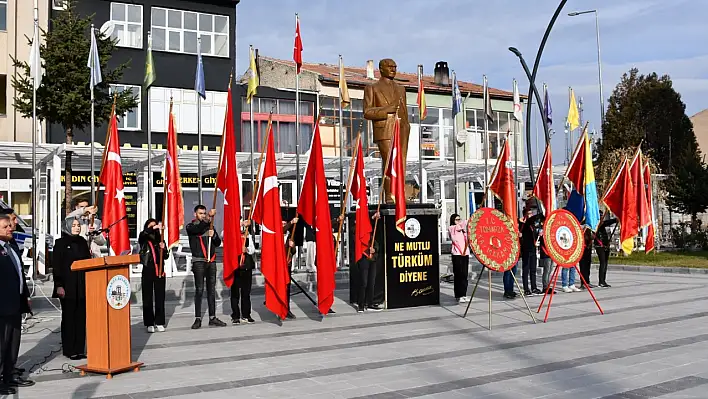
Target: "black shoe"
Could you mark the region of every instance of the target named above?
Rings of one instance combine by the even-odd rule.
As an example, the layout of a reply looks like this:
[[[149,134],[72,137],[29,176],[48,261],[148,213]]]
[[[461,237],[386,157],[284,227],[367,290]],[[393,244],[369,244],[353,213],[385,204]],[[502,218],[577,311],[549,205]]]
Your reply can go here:
[[[5,385],[11,387],[30,387],[35,385],[34,381],[28,379],[24,379],[20,377],[17,377],[13,379],[8,381],[5,381]]]
[[[371,305],[366,308],[366,310],[370,311],[377,312],[383,311],[383,308],[379,307],[379,305]]]
[[[592,284],[588,284],[588,286],[587,284],[588,288],[593,289],[591,288],[596,288],[596,286]]]
[[[512,300],[516,298],[516,297],[515,293],[511,292],[512,293],[504,293],[504,298]]]
[[[231,320],[233,325],[239,325],[240,323],[240,319],[238,318],[232,318],[232,320]]]
[[[528,297],[533,296],[533,293],[532,292],[528,290],[524,290],[524,296]]]
[[[533,289],[532,292],[535,295],[542,295],[543,293],[543,292],[537,289]]]
[[[13,373],[22,375],[27,370],[23,368],[18,368],[16,367],[13,371]]]
[[[191,329],[195,330],[201,328],[202,324],[202,322],[201,318],[196,318],[193,324],[192,323]]]
[[[247,324],[251,324],[255,323],[255,320],[253,319],[249,316],[250,317],[244,318],[243,317],[242,322]]]
[[[0,385],[0,395],[14,395],[18,392],[17,391],[16,389],[6,385]]]
[[[290,311],[288,311],[288,313],[286,317],[287,319],[294,320],[296,319],[296,316]]]
[[[75,354],[77,355],[72,355],[68,356],[69,359],[75,361],[80,360],[82,359],[81,355]]]
[[[211,317],[208,324],[210,325],[208,326],[221,327],[225,327],[227,324],[215,317]]]
[[[357,309],[357,313],[364,313],[365,309],[366,308],[362,306],[358,306]]]
[[[612,286],[606,283],[600,283],[599,286],[605,288],[609,288]]]

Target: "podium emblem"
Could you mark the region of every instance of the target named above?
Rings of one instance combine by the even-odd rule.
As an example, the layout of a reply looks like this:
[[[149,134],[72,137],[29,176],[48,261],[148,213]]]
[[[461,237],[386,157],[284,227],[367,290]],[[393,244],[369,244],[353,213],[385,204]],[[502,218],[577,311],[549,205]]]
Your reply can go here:
[[[479,208],[470,218],[468,222],[468,240],[473,253],[484,266],[494,271],[501,272],[509,270],[517,263],[520,251],[519,237],[513,221],[500,211],[490,208]]]
[[[550,258],[559,266],[564,267],[574,267],[579,261],[582,256],[585,246],[582,229],[575,216],[567,210],[560,209],[552,212],[547,217],[544,228],[543,234],[545,249]]]
[[[106,298],[110,306],[114,309],[118,310],[122,309],[130,303],[131,290],[129,281],[124,275],[115,275],[108,283],[106,291]]]
[[[420,223],[417,219],[413,218],[410,218],[406,221],[405,226],[405,232],[406,236],[410,239],[414,239],[418,237],[421,231],[421,227]]]

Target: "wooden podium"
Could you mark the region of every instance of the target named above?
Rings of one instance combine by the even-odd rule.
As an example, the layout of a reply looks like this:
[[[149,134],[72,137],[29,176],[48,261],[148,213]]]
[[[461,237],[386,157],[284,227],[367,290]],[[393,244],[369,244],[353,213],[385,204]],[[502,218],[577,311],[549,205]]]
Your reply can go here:
[[[72,264],[72,271],[86,271],[86,322],[87,344],[87,364],[77,367],[83,376],[87,372],[106,374],[109,380],[114,374],[130,370],[137,371],[143,363],[132,362],[131,355],[130,296],[122,309],[114,309],[108,302],[107,293],[108,283],[116,276],[122,276],[129,281],[129,265],[141,262],[138,255],[125,255],[123,256],[111,256],[77,261]]]

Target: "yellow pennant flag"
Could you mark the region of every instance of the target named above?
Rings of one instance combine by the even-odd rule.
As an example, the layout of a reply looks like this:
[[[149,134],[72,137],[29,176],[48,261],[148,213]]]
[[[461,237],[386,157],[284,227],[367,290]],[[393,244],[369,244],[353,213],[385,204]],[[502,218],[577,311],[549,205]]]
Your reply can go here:
[[[339,73],[339,80],[340,100],[342,109],[347,108],[351,102],[348,90],[347,82],[346,81],[344,68],[341,56],[340,55],[339,66],[340,66]]]
[[[578,108],[573,89],[571,87],[570,92],[570,102],[568,116],[568,122],[570,126],[570,131],[574,130],[580,126],[580,120]]]
[[[247,103],[251,103],[252,98],[257,94],[257,89],[259,85],[259,78],[257,70],[256,60],[252,46],[250,49],[250,58],[249,75],[247,93]]]

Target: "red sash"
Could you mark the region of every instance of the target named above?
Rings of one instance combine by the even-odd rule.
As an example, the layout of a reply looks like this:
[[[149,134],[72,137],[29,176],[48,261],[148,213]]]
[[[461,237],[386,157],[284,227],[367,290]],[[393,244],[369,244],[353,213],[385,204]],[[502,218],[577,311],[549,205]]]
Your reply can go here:
[[[205,259],[208,259],[208,262],[214,262],[216,257],[216,254],[215,254],[210,258],[209,259],[208,254],[205,245],[204,246],[203,236],[200,236],[200,243],[202,251],[203,254]]]

